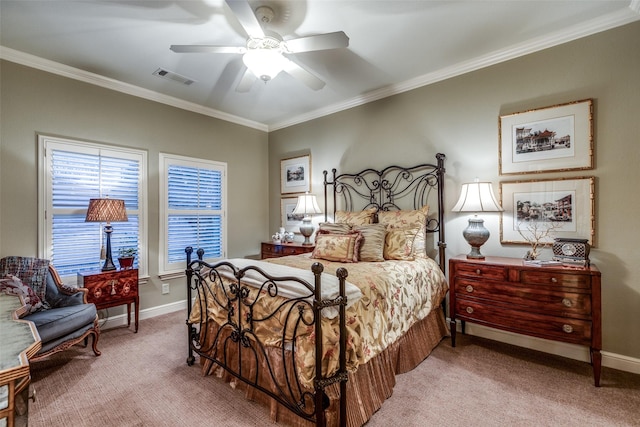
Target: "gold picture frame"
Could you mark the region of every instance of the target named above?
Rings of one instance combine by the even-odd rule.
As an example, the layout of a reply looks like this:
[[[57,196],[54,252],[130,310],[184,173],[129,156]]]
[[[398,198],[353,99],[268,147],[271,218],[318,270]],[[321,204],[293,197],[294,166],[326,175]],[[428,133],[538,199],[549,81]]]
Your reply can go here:
[[[553,232],[540,242],[546,244],[552,243],[554,238],[575,238],[588,239],[591,246],[595,246],[595,176],[584,177],[506,182],[500,182],[500,203],[504,210],[501,214],[500,223],[500,239],[502,244],[528,244],[520,232],[528,233],[533,229],[542,230],[546,227],[553,226]]]
[[[568,103],[506,115],[499,116],[499,175],[508,175],[594,169],[593,99],[587,99]]]

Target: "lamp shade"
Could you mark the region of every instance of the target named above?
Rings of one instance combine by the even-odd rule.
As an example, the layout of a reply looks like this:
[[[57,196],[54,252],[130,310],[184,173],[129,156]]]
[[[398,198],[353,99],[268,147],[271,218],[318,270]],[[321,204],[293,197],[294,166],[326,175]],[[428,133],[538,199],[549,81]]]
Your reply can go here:
[[[85,222],[124,222],[128,221],[124,200],[118,199],[98,198],[96,199],[90,199],[89,205],[86,216]]]
[[[302,214],[306,216],[310,214],[317,214],[322,213],[318,205],[317,200],[315,195],[306,194],[304,195],[298,196],[297,204],[293,212],[295,214]]]
[[[491,182],[475,182],[462,184],[460,196],[456,204],[452,210],[454,212],[498,212],[503,211],[494,195]]]

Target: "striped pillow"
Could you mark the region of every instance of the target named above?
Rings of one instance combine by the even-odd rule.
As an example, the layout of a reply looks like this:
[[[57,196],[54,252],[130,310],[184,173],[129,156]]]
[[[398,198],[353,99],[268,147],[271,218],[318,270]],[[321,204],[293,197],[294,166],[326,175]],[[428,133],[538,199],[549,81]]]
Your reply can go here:
[[[354,226],[353,230],[361,233],[363,240],[360,249],[359,260],[367,262],[379,262],[384,261],[384,251],[386,230],[386,226],[383,224],[370,224],[368,225]]]

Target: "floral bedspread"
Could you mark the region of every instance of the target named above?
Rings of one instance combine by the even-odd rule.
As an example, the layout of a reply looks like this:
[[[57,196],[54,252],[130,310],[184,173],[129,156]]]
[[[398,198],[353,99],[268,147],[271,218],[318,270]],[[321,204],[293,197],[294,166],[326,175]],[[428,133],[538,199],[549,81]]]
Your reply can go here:
[[[309,270],[314,262],[322,262],[325,272],[334,274],[341,266],[348,270],[347,280],[357,286],[363,292],[360,300],[346,311],[347,334],[347,367],[353,371],[400,338],[414,324],[425,317],[440,304],[446,293],[448,285],[444,275],[436,262],[428,258],[408,261],[363,262],[346,264],[310,258],[310,254],[269,259],[270,262]],[[311,326],[297,335],[297,363],[301,382],[307,386],[311,386],[315,373],[315,358],[314,353],[315,335]],[[323,370],[325,375],[335,373],[339,366],[339,336],[338,319],[323,319]],[[263,344],[281,346],[282,327],[285,323],[284,315],[274,317],[270,325],[261,325],[255,329],[258,338]],[[227,317],[210,300],[207,310],[210,318],[221,324]],[[281,301],[265,297],[264,313],[272,313]],[[200,312],[197,301],[191,315],[191,322],[199,322]],[[258,318],[260,313],[253,313]]]

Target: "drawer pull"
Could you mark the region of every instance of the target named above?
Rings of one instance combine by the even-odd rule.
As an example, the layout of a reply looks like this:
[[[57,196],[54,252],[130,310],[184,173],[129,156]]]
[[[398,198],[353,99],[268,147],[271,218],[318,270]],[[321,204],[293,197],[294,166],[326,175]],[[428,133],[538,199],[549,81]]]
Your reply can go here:
[[[564,324],[562,328],[565,333],[571,333],[573,332],[573,328],[572,326],[568,324]]]
[[[116,280],[112,280],[111,283],[111,295],[116,295],[116,290],[115,288]]]
[[[481,275],[481,270],[480,269],[476,269],[476,273],[477,275]]]
[[[36,400],[36,391],[35,387],[32,386],[31,391],[31,395],[29,395],[28,399],[33,401],[34,403]]]
[[[467,285],[465,289],[467,292],[472,293],[474,290],[473,286],[471,285]]]
[[[554,277],[552,277],[551,280],[552,283],[556,283],[559,281]]]
[[[564,306],[568,307],[572,307],[573,305],[573,301],[567,298],[563,298],[562,303]]]
[[[472,307],[466,307],[466,311],[468,314],[472,314],[474,310],[473,309]]]

